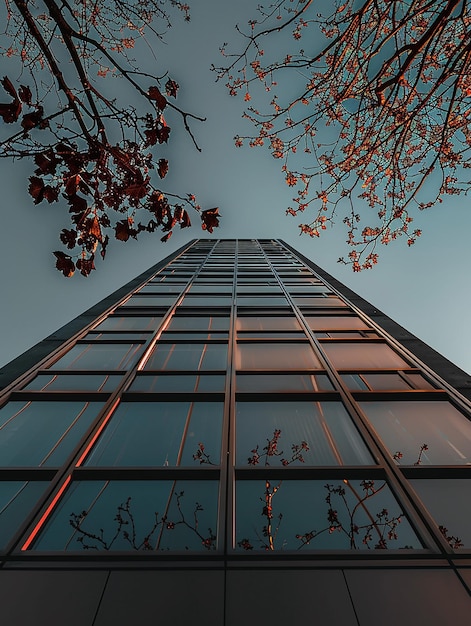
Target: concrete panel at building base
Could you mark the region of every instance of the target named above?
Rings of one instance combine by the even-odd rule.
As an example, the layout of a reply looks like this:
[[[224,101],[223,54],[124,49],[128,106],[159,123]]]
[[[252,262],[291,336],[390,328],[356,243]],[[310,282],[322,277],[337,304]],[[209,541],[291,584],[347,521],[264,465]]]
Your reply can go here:
[[[430,626],[463,625],[471,623],[471,598],[459,579],[453,571],[436,569],[418,570],[401,568],[396,570],[345,570],[346,578],[360,626],[370,626],[425,625]]]
[[[0,623],[5,626],[92,626],[108,576],[107,571],[17,571],[5,570],[0,572]]]
[[[301,624],[321,626],[358,626],[343,574],[341,570],[324,571],[320,570],[264,570],[231,571],[227,573],[227,591],[226,626],[239,626],[243,624],[270,624],[270,626],[285,626],[291,624]],[[381,619],[376,624],[382,624]]]
[[[139,626],[163,625],[174,626],[224,626],[224,571],[182,570],[180,571],[116,571],[111,573],[96,619],[92,626],[116,626],[121,624]]]

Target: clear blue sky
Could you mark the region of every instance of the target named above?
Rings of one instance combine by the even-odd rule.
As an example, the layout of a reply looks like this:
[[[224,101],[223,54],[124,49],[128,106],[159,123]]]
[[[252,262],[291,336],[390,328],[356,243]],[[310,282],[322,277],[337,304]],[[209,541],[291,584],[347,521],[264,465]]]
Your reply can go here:
[[[257,3],[247,0],[197,0],[192,8],[192,23],[175,23],[168,37],[168,44],[156,48],[160,69],[168,69],[180,85],[179,105],[207,117],[207,122],[193,127],[204,152],[198,154],[176,120],[170,120],[172,135],[167,150],[161,154],[171,160],[164,190],[194,193],[205,208],[219,205],[223,218],[217,237],[277,237],[285,240],[466,371],[471,372],[471,330],[470,325],[471,295],[469,274],[471,267],[471,215],[466,197],[456,198],[418,216],[415,223],[425,233],[413,248],[402,244],[382,247],[380,264],[373,270],[354,275],[351,270],[336,263],[338,257],[346,253],[343,229],[327,231],[319,241],[298,236],[298,219],[284,216],[293,195],[281,176],[279,163],[264,149],[234,148],[233,135],[250,133],[250,126],[242,118],[243,100],[230,97],[209,71],[210,63],[219,61],[218,47],[224,42],[237,42],[234,23],[245,24],[252,17]],[[196,227],[176,233],[167,244],[160,244],[158,236],[145,236],[138,242],[112,242],[106,260],[87,280],[77,276],[67,281],[55,268],[51,251],[62,248],[57,235],[62,227],[68,227],[66,210],[59,204],[34,206],[27,192],[27,179],[34,169],[30,163],[0,161],[1,203],[0,254],[0,366],[9,361],[190,239],[202,235],[196,213],[193,220]],[[0,59],[0,76],[12,73],[7,60]]]

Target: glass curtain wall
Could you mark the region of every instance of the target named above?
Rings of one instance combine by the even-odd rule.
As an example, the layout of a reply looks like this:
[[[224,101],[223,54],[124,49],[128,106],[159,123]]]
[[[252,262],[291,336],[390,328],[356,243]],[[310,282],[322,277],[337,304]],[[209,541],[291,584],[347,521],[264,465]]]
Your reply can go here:
[[[0,407],[0,547],[3,559],[54,558],[61,555],[138,554],[142,557],[192,559],[196,553],[212,558],[313,554],[352,557],[379,552],[391,559],[430,558],[431,554],[468,557],[471,544],[469,499],[462,497],[471,488],[471,425],[468,405],[331,287],[278,240],[262,240],[200,240],[193,243],[61,349],[4,398]]]

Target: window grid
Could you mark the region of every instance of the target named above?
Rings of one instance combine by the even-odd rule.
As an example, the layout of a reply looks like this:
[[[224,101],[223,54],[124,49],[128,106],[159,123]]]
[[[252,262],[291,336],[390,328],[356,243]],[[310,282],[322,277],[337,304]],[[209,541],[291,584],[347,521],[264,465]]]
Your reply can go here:
[[[178,551],[202,551],[217,555],[276,549],[273,528],[263,537],[245,538],[249,506],[240,494],[257,493],[264,503],[286,500],[287,508],[299,506],[303,486],[315,493],[321,481],[330,486],[330,499],[337,497],[346,484],[351,507],[384,496],[392,509],[390,525],[402,512],[407,528],[405,543],[420,556],[430,551],[447,555],[465,554],[471,546],[465,532],[465,546],[458,545],[455,529],[438,530],[447,523],[430,497],[430,481],[440,478],[442,490],[470,477],[468,462],[434,463],[434,433],[430,432],[431,443],[417,442],[416,460],[406,459],[405,451],[392,449],[382,413],[372,414],[372,407],[395,410],[407,406],[412,416],[404,417],[416,429],[417,410],[424,405],[437,408],[449,395],[433,377],[400,349],[278,241],[238,241],[194,242],[181,256],[154,274],[64,350],[13,391],[10,402],[84,399],[89,402],[101,399],[106,404],[83,436],[77,436],[75,452],[57,469],[0,468],[0,485],[5,487],[1,510],[26,509],[17,531],[1,549],[17,554],[66,550],[48,543],[47,537],[56,532],[57,514],[71,493],[84,494],[93,481],[105,481],[95,494],[97,511],[108,487],[123,481],[145,494],[147,481],[154,481],[157,489],[166,483],[166,511],[175,518],[160,520],[152,536],[160,535],[151,552],[162,546]],[[112,442],[112,426],[124,404],[132,414],[144,406],[157,407],[164,401],[169,416],[181,405],[198,406],[207,401],[223,406],[220,422],[220,462],[192,429],[191,407],[172,450],[185,450],[186,464],[146,461],[146,469],[127,466],[88,466],[105,438]],[[293,440],[289,418],[276,411],[285,406],[298,413],[297,426],[313,426],[311,405],[316,408],[321,435],[311,434],[314,449],[324,438],[335,459],[321,466],[300,463],[303,439],[280,442],[285,430]],[[124,354],[114,367],[97,368],[94,361],[74,371],[59,365],[68,352],[126,346],[137,346],[137,354]],[[177,496],[176,485],[185,483],[192,499],[207,494],[212,527],[204,536],[187,519],[206,516],[202,511],[183,512],[184,496]],[[369,456],[368,463],[343,462],[337,445],[341,437],[337,423],[349,426]],[[201,357],[193,363],[183,356],[177,367],[166,361],[151,370],[153,356],[170,346],[202,349]],[[284,319],[290,314],[300,325],[300,331],[240,329],[243,320],[269,320]],[[352,548],[352,535],[346,545],[319,543],[300,527],[301,548],[326,553]],[[470,437],[469,409],[452,396],[449,406],[462,437]],[[255,417],[246,417],[247,465],[238,449],[243,423],[235,408],[253,406]],[[355,346],[382,355],[377,363],[342,357]],[[216,322],[217,330],[172,328],[172,322],[186,318],[201,327],[213,320],[228,320],[227,331],[224,322]],[[170,523],[186,529],[177,543],[161,543]],[[215,367],[204,368],[205,353],[219,345],[225,350]],[[296,346],[305,346],[314,361],[288,363],[287,354],[296,355]],[[75,533],[83,542],[97,541],[77,517]],[[49,506],[47,520],[32,540],[31,528]],[[456,459],[469,453],[459,449],[457,435],[453,435],[448,445],[457,449]],[[254,346],[252,366],[239,356],[248,347]],[[389,554],[399,558],[406,547],[398,543]],[[381,548],[380,526],[378,521],[371,527]],[[341,407],[347,417],[333,418],[335,406]],[[459,519],[460,503],[456,503],[451,520]],[[250,420],[258,419],[260,430],[250,430]],[[286,497],[275,498],[284,480]],[[273,388],[272,378],[278,378],[283,389]],[[330,520],[334,530],[346,522]],[[264,443],[273,454],[263,456]],[[281,447],[288,449],[287,458],[282,457]],[[264,427],[260,411],[267,413]],[[0,410],[8,409],[8,398]],[[344,439],[352,443],[352,433]],[[178,390],[179,379],[185,384]]]

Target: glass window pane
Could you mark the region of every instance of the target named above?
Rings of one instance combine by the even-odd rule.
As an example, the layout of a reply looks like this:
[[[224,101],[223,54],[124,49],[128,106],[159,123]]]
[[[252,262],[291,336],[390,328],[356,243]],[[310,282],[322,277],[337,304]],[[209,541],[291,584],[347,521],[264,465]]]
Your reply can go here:
[[[0,549],[4,549],[40,496],[45,489],[48,483],[44,481],[33,481],[29,482],[9,481],[0,481]]]
[[[227,285],[215,284],[217,285],[211,284],[198,283],[192,285],[189,291],[190,294],[201,293],[207,293],[228,294],[232,294],[232,285],[228,284]]]
[[[321,297],[323,296],[315,297],[310,297],[294,296],[294,301],[298,306],[321,307],[347,307],[346,303],[339,298],[335,296]]]
[[[261,285],[256,284],[250,285],[249,284],[243,285],[239,285],[237,288],[237,294],[245,294],[256,295],[261,293],[266,294],[277,294],[282,295],[282,291],[280,287],[276,284],[272,285],[260,284]]]
[[[237,296],[237,306],[240,307],[248,307],[246,306],[255,307],[280,306],[287,306],[288,302],[285,297],[269,296],[261,297],[255,296]]]
[[[223,317],[189,316],[188,317],[182,316],[173,316],[168,327],[168,330],[175,331],[182,330],[203,331],[207,330],[220,331],[229,331],[229,317],[221,316]]]
[[[177,297],[176,295],[171,295],[167,296],[163,295],[137,295],[133,296],[126,301],[122,306],[131,307],[167,307],[173,305]]]
[[[293,392],[302,392],[329,391],[335,389],[326,374],[277,374],[275,373],[267,375],[261,374],[247,374],[239,372],[236,377],[236,390],[240,392],[276,392],[280,393]]]
[[[393,456],[399,452],[401,465],[413,465],[420,459],[420,464],[438,464],[462,465],[471,463],[471,422],[448,402],[444,401],[391,401],[389,402],[360,402],[359,404]],[[421,451],[424,444],[428,447]]]
[[[410,481],[429,511],[444,536],[453,548],[471,547],[471,498],[462,496],[471,493],[471,479],[440,479],[414,479]]]
[[[326,342],[321,345],[323,350],[331,361],[334,367],[338,369],[360,369],[365,368],[398,369],[407,368],[408,364],[395,352],[387,344],[369,342],[347,343],[336,343]]]
[[[291,330],[296,331],[301,329],[300,324],[294,316],[278,317],[238,317],[236,321],[236,327],[237,331],[256,331],[261,330],[265,331],[282,330]]]
[[[236,525],[236,547],[241,550],[325,550],[418,549],[422,547],[398,503],[384,480],[328,480],[238,481],[236,495],[237,518]],[[269,509],[271,517],[266,515]]]
[[[323,369],[312,348],[309,343],[283,343],[238,343],[236,347],[236,368],[239,370],[249,370],[253,369],[270,370],[272,369],[277,370],[281,367],[285,370],[308,369]]]
[[[232,296],[216,296],[212,295],[209,297],[187,296],[182,301],[181,307],[204,307],[221,306],[230,307],[232,302]]]
[[[220,460],[222,418],[222,404],[210,402],[203,403],[193,402],[125,402],[120,404],[88,458],[86,464],[93,466],[152,466],[157,467],[181,465],[195,465],[193,455],[197,453],[199,443],[202,442],[213,464],[219,464]]]
[[[329,293],[329,289],[323,285],[311,285],[307,287],[304,284],[300,286],[295,284],[296,285],[286,285],[287,289],[290,294],[300,294],[308,296],[314,294],[320,294],[324,295]]]
[[[298,446],[305,442],[310,450],[302,449],[302,455],[307,466],[375,464],[351,419],[341,403],[337,402],[314,402],[292,401],[290,402],[238,402],[236,419],[237,465],[252,465],[253,451],[258,447],[258,453],[261,457],[260,464],[268,460],[270,465],[280,465],[284,459],[288,461],[292,458],[293,446]],[[273,438],[277,439],[277,453],[271,458],[264,457],[264,449]],[[274,434],[279,431],[279,438]]]
[[[409,373],[405,373],[406,378],[410,381],[412,386],[417,389],[435,389],[435,387],[422,375],[418,373]]]
[[[94,341],[129,340],[129,342],[142,340],[146,340],[150,337],[152,337],[152,333],[147,331],[121,332],[108,332],[110,331],[103,332],[99,332],[93,331],[86,334],[81,341],[85,341],[89,342]]]
[[[0,462],[2,467],[8,467],[57,466],[62,464],[96,417],[103,403],[89,402],[11,401],[0,410]]]
[[[377,374],[364,373],[360,374],[342,374],[340,378],[345,382],[349,389],[354,391],[359,390],[392,391],[409,390],[413,387],[407,383],[399,374],[395,373]]]
[[[313,330],[328,330],[360,329],[367,329],[368,327],[360,318],[353,316],[346,315],[344,316],[306,316],[305,318],[309,326]]]
[[[225,370],[227,365],[227,344],[209,344],[193,343],[171,344],[159,343],[154,351],[151,355],[145,367],[145,370]]]
[[[118,374],[80,374],[64,375],[63,374],[39,374],[23,389],[33,391],[96,391],[111,392],[119,385],[122,379],[122,375]]]
[[[170,392],[224,392],[226,375],[213,375],[209,374],[203,375],[180,374],[178,375],[160,375],[156,376],[142,375],[136,377],[130,388],[130,391],[159,392],[169,393]]]
[[[399,374],[391,373],[389,374],[362,374],[363,378],[372,390],[410,390],[411,388],[406,381],[399,376]]]
[[[280,339],[296,339],[305,340],[306,336],[304,332],[300,331],[259,331],[261,332],[253,331],[238,331],[238,335],[237,335],[239,339],[262,339],[260,340],[273,339],[275,340]]]
[[[32,549],[51,551],[80,551],[84,549],[92,549],[102,551],[129,551],[142,550],[153,551],[180,550],[203,551],[216,549],[217,499],[218,483],[214,481],[102,481],[93,480],[74,483],[63,497],[46,527]]]
[[[78,344],[74,346],[48,369],[81,370],[123,370],[128,369],[136,363],[144,345],[141,344]]]
[[[94,330],[155,330],[160,324],[163,316],[154,316],[148,317],[144,316],[140,317],[124,316],[114,316],[112,315],[97,326],[96,326]]]
[[[149,283],[139,290],[138,294],[144,294],[148,293],[155,294],[172,293],[177,294],[181,293],[182,289],[183,289],[182,285],[166,283]]]
[[[228,331],[201,331],[197,332],[175,331],[166,331],[161,334],[161,339],[166,341],[171,340],[178,340],[185,341],[195,339],[203,341],[210,340],[219,339],[223,339],[228,340]]]
[[[364,380],[357,374],[342,374],[341,377],[342,380],[346,385],[349,390],[356,391],[368,391],[368,387]]]

